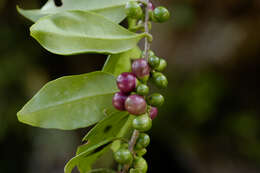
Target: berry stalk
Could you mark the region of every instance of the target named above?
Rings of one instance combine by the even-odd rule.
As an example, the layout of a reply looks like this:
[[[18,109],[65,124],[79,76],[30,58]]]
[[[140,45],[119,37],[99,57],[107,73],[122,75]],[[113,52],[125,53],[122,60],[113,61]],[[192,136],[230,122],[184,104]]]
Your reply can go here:
[[[150,1],[148,0],[146,0],[146,4],[145,15],[144,27],[146,35],[147,34],[149,34],[149,7],[150,9],[149,5]],[[149,56],[148,52],[150,48],[150,43],[147,36],[146,38],[145,36],[144,51],[144,57],[147,61]]]

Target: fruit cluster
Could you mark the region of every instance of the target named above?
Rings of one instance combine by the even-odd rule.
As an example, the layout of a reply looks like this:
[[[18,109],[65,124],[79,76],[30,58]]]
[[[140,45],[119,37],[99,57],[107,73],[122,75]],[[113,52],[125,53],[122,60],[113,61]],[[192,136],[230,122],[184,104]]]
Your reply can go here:
[[[152,126],[152,120],[158,115],[158,107],[164,104],[164,97],[158,93],[149,94],[148,81],[152,81],[158,88],[166,88],[169,82],[162,72],[167,67],[167,62],[163,59],[156,56],[152,50],[145,50],[142,57],[133,61],[131,67],[131,72],[122,72],[117,78],[117,86],[120,91],[115,94],[112,101],[115,108],[121,111],[126,111],[130,114],[136,116],[132,122],[132,126],[136,131],[141,132],[138,137],[134,146],[133,151],[129,151],[129,144],[122,143],[121,148],[114,153],[115,160],[121,165],[129,165],[130,169],[130,173],[146,173],[148,167],[146,161],[142,156],[146,153],[146,148],[150,142],[150,137],[145,132],[149,130]],[[168,20],[170,15],[167,9],[163,7],[154,8],[152,4],[148,1],[131,1],[126,4],[126,11],[129,21],[133,20],[134,24],[130,22],[129,28],[144,29],[141,27],[137,27],[138,23],[145,23],[144,8],[148,9],[150,21],[161,22]],[[143,3],[148,2],[150,3]]]

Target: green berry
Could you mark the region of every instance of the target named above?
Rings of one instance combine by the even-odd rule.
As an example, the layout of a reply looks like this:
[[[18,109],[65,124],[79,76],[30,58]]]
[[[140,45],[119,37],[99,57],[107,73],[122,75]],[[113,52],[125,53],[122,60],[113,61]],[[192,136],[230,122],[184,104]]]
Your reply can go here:
[[[124,149],[122,148],[120,149],[114,153],[114,158],[118,163],[123,164],[131,164],[133,160],[133,157],[131,152],[127,149]]]
[[[142,156],[146,154],[147,152],[146,148],[143,148],[139,150],[136,150],[136,154],[141,157]]]
[[[151,56],[155,56],[155,53],[151,50],[148,51],[148,56],[151,57]],[[143,52],[142,55],[143,58],[145,56],[145,52]]]
[[[156,56],[152,56],[148,58],[148,62],[151,68],[153,68],[153,69],[159,66],[160,62],[160,58],[159,58]]]
[[[142,115],[137,117],[133,120],[132,124],[133,128],[140,131],[140,132],[144,132],[150,130],[152,126],[152,121],[150,117],[146,114],[144,114]]]
[[[127,2],[125,7],[127,16],[131,18],[138,19],[140,19],[142,17],[143,13],[141,6],[136,2],[132,1],[128,1],[130,2]]]
[[[140,133],[140,134],[136,142],[136,144],[135,148],[138,150],[144,148],[145,148],[149,145],[150,141],[150,139],[149,135],[148,135],[144,133]]]
[[[128,143],[121,143],[120,146],[120,148],[124,149],[128,149],[129,145]]]
[[[154,74],[153,72],[153,80],[157,87],[162,88],[166,88],[168,84],[168,80],[167,79],[163,74],[159,72],[155,72]]]
[[[170,14],[168,10],[164,7],[160,6],[161,7],[156,7],[153,12],[153,16],[155,20],[159,22],[163,22],[167,21],[170,17]]]
[[[167,67],[167,63],[166,60],[165,60],[161,58],[159,64],[155,69],[156,71],[160,71],[161,72]]]
[[[147,100],[149,104],[153,106],[158,107],[162,105],[163,105],[164,101],[164,97],[160,94],[159,93],[155,93],[151,95],[150,95]]]
[[[146,160],[142,157],[136,157],[134,160],[133,164],[135,169],[139,169],[143,172],[141,173],[146,173],[148,168],[148,166]]]
[[[131,168],[129,172],[130,173],[143,173],[141,169],[137,169]]]
[[[138,95],[142,95],[143,96],[148,94],[149,92],[149,87],[148,86],[144,84],[140,84],[140,86],[139,84],[136,90]]]

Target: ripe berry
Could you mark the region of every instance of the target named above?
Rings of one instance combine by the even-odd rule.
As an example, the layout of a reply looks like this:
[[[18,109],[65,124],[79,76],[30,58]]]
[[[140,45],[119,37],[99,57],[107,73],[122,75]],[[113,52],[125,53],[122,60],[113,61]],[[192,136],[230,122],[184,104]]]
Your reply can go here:
[[[154,9],[153,14],[154,17],[156,21],[160,22],[164,22],[168,20],[170,18],[170,14],[168,10],[164,7],[158,7]]]
[[[167,62],[163,59],[161,57],[159,64],[155,69],[157,71],[158,71],[162,72],[167,66]]]
[[[138,95],[132,95],[128,96],[128,97],[125,102],[125,109],[131,114],[136,115],[140,115],[145,113],[146,111],[147,106],[146,102],[144,98]]]
[[[157,117],[158,113],[158,109],[155,107],[151,107],[150,110],[150,117],[152,120]]]
[[[148,168],[148,166],[146,160],[142,157],[136,157],[133,163],[134,164],[134,168],[137,169],[139,169],[143,172],[141,173],[146,173]]]
[[[148,62],[151,68],[155,68],[159,66],[160,62],[160,58],[159,58],[156,56],[152,56],[148,58]]]
[[[117,109],[122,111],[125,110],[125,100],[127,99],[127,95],[125,95],[125,94],[121,92],[117,92],[114,96],[112,102],[114,107]]]
[[[143,13],[141,6],[136,2],[132,1],[128,2],[127,2],[125,7],[127,16],[135,19],[140,19],[142,17]]]
[[[141,131],[139,132],[144,132],[150,130],[150,129],[152,126],[152,121],[150,117],[146,114],[139,116],[134,119],[132,123],[134,129]]]
[[[167,79],[163,74],[159,72],[155,72],[154,74],[153,72],[153,80],[157,87],[162,88],[166,88],[168,84],[168,80]]]
[[[164,98],[161,94],[157,93],[153,93],[155,94],[150,95],[147,100],[148,100],[148,103],[153,106],[158,107],[162,105],[163,105],[164,101]]]
[[[138,85],[136,90],[138,95],[142,95],[143,96],[148,94],[149,92],[149,87],[148,86],[144,84],[139,84],[141,85]]]
[[[149,76],[150,70],[150,68],[148,64],[147,59],[146,61],[143,57],[142,59],[138,59],[133,62],[132,65],[132,72],[139,78],[144,78],[145,76]]]
[[[121,74],[117,77],[117,85],[121,92],[128,93],[135,90],[137,84],[137,80],[134,74],[133,73],[125,72]]]
[[[148,9],[150,10],[154,10],[155,7],[154,6],[150,1],[148,4]]]
[[[114,158],[118,163],[123,164],[131,164],[133,160],[133,157],[131,152],[127,149],[122,149],[122,148],[120,149],[114,153]]]
[[[150,143],[150,139],[149,135],[148,135],[144,133],[140,133],[140,134],[136,142],[135,148],[138,150],[143,149],[141,148],[146,148],[149,144]]]

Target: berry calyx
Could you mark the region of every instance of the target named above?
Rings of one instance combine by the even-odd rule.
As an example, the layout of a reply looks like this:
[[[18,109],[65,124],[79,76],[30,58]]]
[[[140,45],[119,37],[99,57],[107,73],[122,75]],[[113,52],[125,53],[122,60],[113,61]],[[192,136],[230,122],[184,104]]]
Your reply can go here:
[[[139,169],[143,172],[141,173],[146,173],[148,168],[148,166],[146,160],[142,157],[136,157],[134,160],[133,164],[135,169]]]
[[[159,93],[155,93],[151,95],[147,98],[148,103],[153,106],[158,107],[162,105],[163,105],[164,101],[164,97],[160,94]]]
[[[156,21],[160,22],[164,22],[168,20],[170,18],[170,14],[168,10],[164,7],[160,6],[161,7],[156,7],[153,12],[153,15]]]
[[[121,74],[117,77],[117,85],[121,92],[126,93],[127,93],[131,92],[135,90],[137,84],[137,80],[134,74],[129,72],[125,72]]]
[[[152,56],[148,58],[148,62],[151,68],[153,68],[153,69],[159,66],[160,62],[160,58],[159,58],[156,56]]]
[[[148,86],[144,84],[141,84],[137,86],[136,91],[138,95],[142,95],[143,96],[148,94],[149,92],[149,87]]]
[[[150,110],[150,117],[152,120],[156,118],[158,114],[158,109],[155,107],[151,107]]]
[[[166,60],[165,60],[161,58],[160,59],[159,65],[154,69],[157,71],[162,72],[167,66],[167,64]]]
[[[142,115],[137,117],[133,120],[132,124],[133,128],[141,132],[144,132],[150,130],[152,126],[152,121],[150,117],[146,114],[144,114]]]
[[[141,7],[137,2],[131,1],[129,2],[127,2],[125,7],[127,16],[131,18],[138,19],[140,19],[142,17],[143,13],[143,11]]]
[[[131,152],[127,149],[122,149],[122,148],[120,149],[114,153],[114,158],[118,163],[123,164],[131,164],[133,160],[133,157]]]
[[[154,74],[153,72],[153,80],[157,87],[162,88],[166,88],[168,84],[168,80],[167,79],[163,74],[159,72],[155,72]]]
[[[150,139],[149,135],[148,135],[144,133],[140,133],[138,139],[137,139],[135,148],[138,150],[143,149],[141,148],[146,148],[149,144],[150,143]]]
[[[146,59],[142,58],[140,59],[135,60],[132,64],[132,72],[139,78],[144,78],[145,76],[149,76],[150,72],[150,68],[148,63]]]
[[[127,95],[126,95],[122,92],[119,92],[115,93],[115,94],[112,101],[113,106],[117,109],[122,111],[125,110],[125,100],[127,99]]]
[[[141,96],[135,94],[133,95],[128,96],[125,102],[125,109],[131,114],[136,115],[140,115],[145,113],[146,111],[147,105],[145,99]]]

